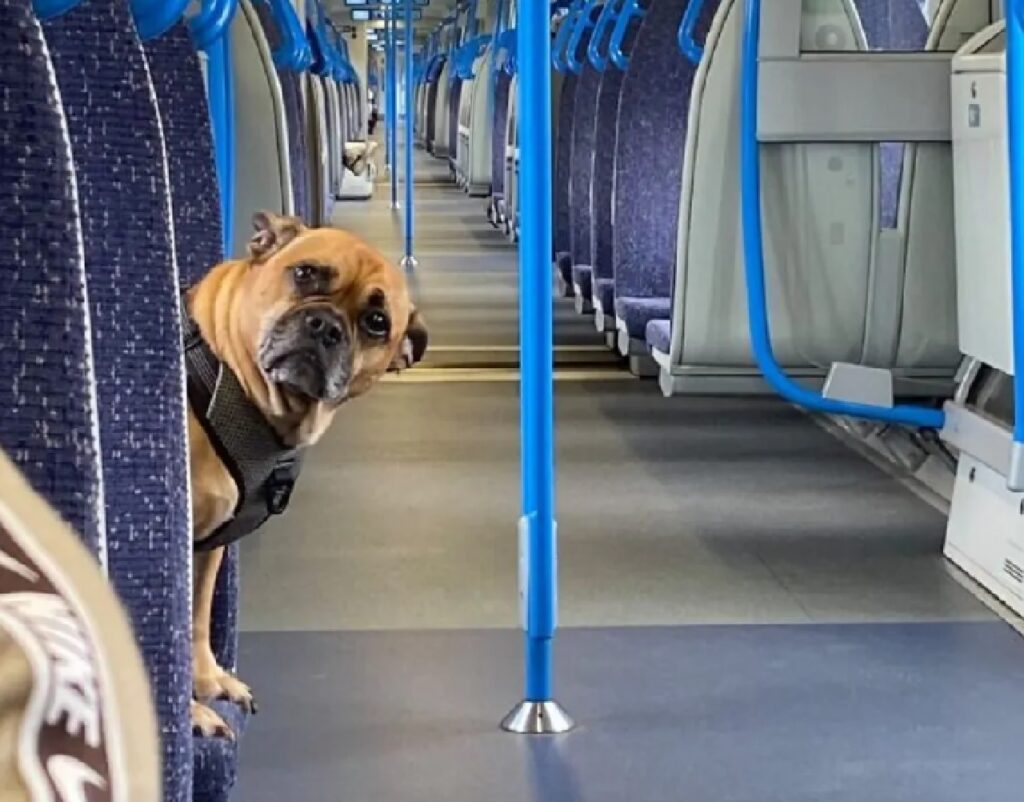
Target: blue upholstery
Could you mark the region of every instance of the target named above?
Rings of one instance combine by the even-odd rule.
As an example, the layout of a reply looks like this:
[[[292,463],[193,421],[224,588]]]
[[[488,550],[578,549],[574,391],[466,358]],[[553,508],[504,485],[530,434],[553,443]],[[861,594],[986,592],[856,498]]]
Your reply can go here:
[[[647,343],[652,349],[667,354],[670,352],[671,332],[670,321],[667,319],[655,319],[648,322],[646,328],[646,339]]]
[[[558,120],[554,153],[553,242],[556,263],[566,282],[571,281],[570,271],[572,262],[571,255],[569,193],[576,90],[578,79],[573,72],[567,71],[563,78],[557,113]]]
[[[572,284],[578,296],[589,301],[592,294],[592,269],[590,265],[574,264],[571,270]]]
[[[213,266],[223,259],[222,224],[211,127],[200,63],[186,26],[181,23],[162,36],[144,45],[156,94],[164,136],[172,198],[175,248],[179,266],[179,282],[183,290],[193,285]],[[197,802],[226,799],[234,784],[237,758],[237,745],[216,739],[198,738],[195,743],[193,796]],[[213,622],[215,652],[221,665],[234,669],[237,646],[237,605],[238,561],[237,546],[232,546],[226,553],[218,583]],[[233,708],[231,720],[237,736],[244,724],[244,717],[237,706],[225,705]]]
[[[647,325],[651,320],[670,317],[671,311],[671,299],[667,297],[623,297],[617,295],[615,299],[615,312],[617,319],[623,323],[627,332],[632,339],[641,340],[645,338]]]
[[[296,215],[308,222],[312,222],[312,204],[310,183],[309,152],[307,140],[306,118],[302,98],[301,77],[294,71],[276,68],[281,87],[288,137],[289,167]],[[277,21],[268,5],[258,1],[253,4],[269,46],[273,51],[281,44],[282,37]]]
[[[189,719],[190,681],[190,541],[178,281],[171,236],[169,198],[162,139],[144,55],[125,0],[84,0],[79,6],[43,25],[66,114],[78,185],[97,382],[104,483],[109,573],[131,616],[150,675],[162,734],[165,801],[180,802],[191,798],[193,741]]]
[[[601,277],[596,274],[596,267],[592,266],[592,299],[595,305],[599,305],[602,312],[611,315],[614,311],[614,278],[610,277]]]
[[[928,23],[917,0],[855,0],[869,48],[873,50],[902,51],[920,51],[925,48],[929,31]],[[899,201],[905,146],[901,143],[882,143],[880,156],[881,188],[881,228],[895,228],[898,221]]]
[[[643,304],[635,301],[652,298],[666,303],[670,296],[676,258],[678,216],[683,164],[683,145],[688,121],[689,99],[697,67],[680,53],[676,33],[689,0],[655,0],[641,23],[621,92],[616,143],[613,256],[616,316],[625,321],[630,337],[643,340],[647,321],[655,316],[668,317],[667,313],[652,314],[664,304]],[[705,40],[718,6],[717,0],[706,0],[694,31],[699,42]],[[640,316],[645,310],[651,313],[646,319]]]
[[[610,64],[602,74],[595,122],[594,157],[591,189],[590,262],[594,270],[595,305],[599,304],[604,314],[614,314],[614,285],[613,246],[615,231],[613,220],[614,185],[619,106],[625,73]],[[634,16],[623,39],[622,52],[628,56],[632,54],[641,20]],[[641,7],[647,8],[648,2],[640,2]]]
[[[82,536],[94,553],[103,554],[102,488],[89,320],[77,203],[72,176],[70,145],[63,129],[56,86],[52,83],[42,33],[27,0],[6,0],[0,4],[0,275],[0,448],[12,458],[30,482]]]
[[[601,73],[594,69],[585,53],[591,41],[592,29],[587,29],[580,38],[580,43],[575,57],[583,63],[582,73],[577,77],[570,152],[568,203],[569,213],[569,249],[574,267],[574,281],[581,289],[586,288],[582,297],[590,301],[591,238],[590,234],[591,216],[591,180],[594,168],[595,129],[598,94],[601,82]],[[587,277],[585,283],[575,281],[575,269],[577,265],[586,267]],[[595,6],[595,11],[600,11],[601,6]]]
[[[492,194],[495,199],[504,199],[505,188],[506,131],[510,99],[509,94],[511,78],[504,70],[497,70],[495,86],[494,117],[492,132],[492,169],[491,174]]]

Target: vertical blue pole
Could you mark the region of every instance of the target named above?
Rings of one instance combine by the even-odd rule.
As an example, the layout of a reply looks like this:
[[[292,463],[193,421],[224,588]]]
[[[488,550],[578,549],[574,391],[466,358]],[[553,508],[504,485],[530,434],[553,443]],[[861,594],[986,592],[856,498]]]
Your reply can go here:
[[[397,94],[397,21],[392,10],[389,6],[386,12],[389,31],[387,55],[388,67],[388,128],[389,146],[391,154],[391,209],[398,209],[398,181],[399,159],[397,144],[398,109]]]
[[[389,175],[393,169],[394,154],[392,153],[390,132],[391,120],[390,110],[391,106],[390,93],[390,82],[391,28],[390,16],[385,18],[384,30],[385,34],[385,45],[384,49],[385,65],[384,80],[382,90],[385,95],[384,113],[385,123],[385,162]]]
[[[405,41],[405,198],[405,257],[402,264],[407,270],[415,267],[414,248],[414,183],[415,179],[414,168],[414,116],[415,112],[414,59],[414,33],[413,12],[414,0],[405,0],[404,15]]]
[[[1013,329],[1014,397],[1014,437],[1008,479],[1009,489],[1017,491],[1024,490],[1024,0],[1009,0],[1006,5],[1007,42],[1006,46],[1007,98],[1010,194],[1012,307]]]
[[[519,5],[518,49],[520,54],[518,95],[521,160],[521,242],[519,252],[521,349],[521,402],[524,535],[527,543],[525,588],[526,620],[525,700],[530,704],[552,701],[553,672],[552,645],[557,619],[557,568],[554,512],[553,307],[551,274],[552,232],[552,183],[550,51],[550,10],[547,2],[524,2]]]
[[[207,51],[208,81],[216,164],[220,188],[224,253],[227,258],[234,256],[235,164],[234,144],[235,140],[233,81],[231,65],[230,34],[225,30],[212,44]]]

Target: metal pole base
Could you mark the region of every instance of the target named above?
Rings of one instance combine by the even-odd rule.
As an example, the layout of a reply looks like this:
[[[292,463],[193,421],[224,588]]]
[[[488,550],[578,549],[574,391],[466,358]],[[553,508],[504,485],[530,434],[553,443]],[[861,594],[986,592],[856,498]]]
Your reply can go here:
[[[401,209],[401,205],[397,202],[393,202],[390,207],[392,211],[396,211]]]
[[[400,264],[403,269],[407,271],[414,271],[418,266],[418,260],[413,255],[407,255],[402,258]]]
[[[501,721],[501,728],[509,733],[532,735],[550,735],[567,733],[575,727],[575,723],[558,703],[554,701],[538,702],[522,701]]]

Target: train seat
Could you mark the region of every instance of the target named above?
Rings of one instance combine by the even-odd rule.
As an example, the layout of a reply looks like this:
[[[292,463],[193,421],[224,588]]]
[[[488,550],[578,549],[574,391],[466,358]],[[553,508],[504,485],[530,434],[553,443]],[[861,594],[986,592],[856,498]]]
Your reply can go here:
[[[690,96],[698,68],[680,51],[677,34],[683,15],[692,0],[655,0],[643,18],[623,82],[616,141],[614,218],[616,229],[613,245],[614,307],[620,354],[631,355],[648,352],[644,339],[647,321],[668,316],[676,251],[676,227],[669,222],[677,219],[679,207],[678,187],[683,176],[683,149],[670,144],[684,142],[688,124]],[[695,32],[698,41],[704,41],[718,6],[717,0],[708,0],[702,7]]]
[[[184,378],[182,373],[178,267],[171,227],[170,191],[163,137],[146,59],[128,8],[124,0],[86,0],[42,23],[65,112],[77,185],[97,387],[109,575],[130,614],[149,673],[162,732],[165,800],[183,802],[192,798],[193,742],[189,712],[191,693],[190,604],[191,538],[186,448]]]
[[[106,562],[103,486],[90,311],[88,305],[82,236],[69,138],[42,31],[28,0],[11,0],[0,5],[0,230],[0,262],[5,276],[0,288],[0,387],[0,448],[12,458],[32,486],[70,523],[101,562]]]
[[[591,302],[594,311],[596,328],[602,332],[615,330],[614,307],[614,280],[613,257],[615,229],[613,211],[617,126],[621,93],[625,72],[609,58],[607,66],[601,74],[596,113],[592,176],[590,191],[590,248],[592,268]],[[642,16],[631,14],[620,49],[627,60],[633,51]],[[640,2],[638,7],[645,10],[648,2]]]

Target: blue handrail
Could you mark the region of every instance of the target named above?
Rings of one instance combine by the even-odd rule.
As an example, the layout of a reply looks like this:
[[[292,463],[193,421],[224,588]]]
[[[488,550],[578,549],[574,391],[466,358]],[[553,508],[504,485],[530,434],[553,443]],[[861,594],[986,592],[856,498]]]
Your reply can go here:
[[[503,31],[498,38],[497,47],[505,52],[505,59],[501,66],[502,70],[509,76],[515,75],[517,68],[517,28],[511,28]]]
[[[142,41],[150,41],[161,36],[173,27],[181,18],[190,0],[131,0],[130,7],[138,34]]]
[[[1016,491],[1024,490],[1024,0],[1011,0],[1006,16],[1007,34],[1006,53],[1009,166],[1011,253],[1011,296],[1012,300],[1014,385],[1014,420],[1013,441],[1007,484],[1010,489]]]
[[[574,0],[556,35],[551,48],[551,61],[554,68],[560,72],[565,72],[568,68],[562,57],[573,29],[586,0]]]
[[[193,41],[197,49],[205,50],[228,29],[238,8],[239,0],[206,0],[198,13],[189,20],[189,26]]]
[[[886,407],[826,398],[801,386],[789,378],[776,360],[772,348],[767,306],[763,252],[758,125],[759,46],[761,7],[761,0],[745,0],[745,24],[742,55],[741,118],[741,196],[743,239],[750,340],[755,359],[764,377],[772,388],[788,401],[813,411],[907,425],[920,428],[941,429],[946,419],[942,410],[918,406],[902,405]]]
[[[565,54],[565,62],[569,70],[577,75],[582,73],[584,65],[584,59],[578,59],[577,54],[584,34],[595,25],[594,12],[597,7],[598,0],[587,0],[585,8],[577,19],[569,39]]]
[[[678,43],[681,51],[694,65],[698,65],[703,57],[704,49],[702,45],[698,44],[694,36],[695,29],[701,14],[705,0],[691,0],[684,13],[678,31]]]
[[[608,58],[607,54],[602,55],[601,50],[602,39],[607,31],[613,28],[621,3],[626,0],[607,0],[597,21],[587,51],[587,57],[593,67],[600,72],[604,72],[608,64]]]
[[[609,56],[616,67],[623,71],[628,69],[630,59],[621,49],[630,24],[633,19],[642,19],[646,13],[645,9],[640,6],[638,0],[625,0],[624,5],[617,18],[609,46]]]
[[[307,54],[309,44],[304,32],[304,28],[290,0],[265,0],[273,15],[281,34],[281,42],[278,47],[273,50],[272,55],[275,64],[281,69],[300,70],[309,65],[311,54]]]

